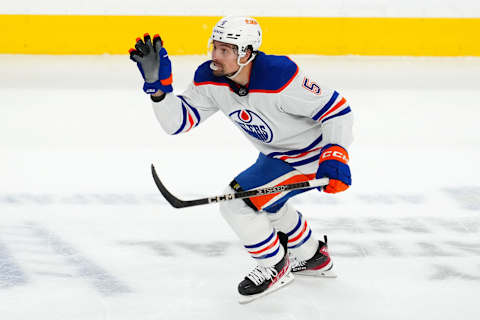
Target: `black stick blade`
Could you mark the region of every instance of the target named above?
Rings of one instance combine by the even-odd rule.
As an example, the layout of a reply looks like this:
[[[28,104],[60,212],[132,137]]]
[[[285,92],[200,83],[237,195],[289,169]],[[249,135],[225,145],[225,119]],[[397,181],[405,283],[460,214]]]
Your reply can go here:
[[[157,187],[166,200],[175,208],[182,208],[199,205],[204,204],[208,204],[209,202],[207,198],[203,199],[187,201],[180,200],[171,193],[168,190],[163,184],[157,174],[154,166],[152,163],[151,168],[151,170],[154,181]]]

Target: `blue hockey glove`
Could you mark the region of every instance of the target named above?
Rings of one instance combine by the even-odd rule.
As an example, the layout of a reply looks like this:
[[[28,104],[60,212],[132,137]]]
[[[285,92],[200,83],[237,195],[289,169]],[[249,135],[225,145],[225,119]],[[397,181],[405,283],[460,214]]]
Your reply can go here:
[[[330,144],[322,148],[322,150],[316,175],[316,179],[326,177],[330,178],[329,184],[322,189],[328,193],[335,193],[345,191],[351,184],[351,175],[348,163],[349,159],[347,151],[342,146]]]
[[[160,90],[166,93],[173,91],[172,84],[172,79],[171,62],[166,51],[163,47],[163,43],[159,35],[155,34],[153,39],[153,43],[148,33],[146,33],[143,40],[138,37],[134,48],[129,50],[131,60],[136,62],[144,80],[145,80],[143,90],[148,94],[152,94]]]

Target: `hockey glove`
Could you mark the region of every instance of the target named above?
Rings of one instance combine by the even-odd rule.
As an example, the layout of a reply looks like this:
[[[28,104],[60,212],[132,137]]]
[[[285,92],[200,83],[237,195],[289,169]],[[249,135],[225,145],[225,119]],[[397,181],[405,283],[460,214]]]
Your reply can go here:
[[[328,193],[335,193],[345,191],[351,184],[351,175],[348,163],[349,160],[347,151],[345,149],[338,145],[329,144],[322,148],[319,162],[319,166],[316,175],[316,179],[326,177],[330,178],[329,184],[322,189]]]
[[[138,37],[134,49],[129,49],[130,59],[136,62],[144,80],[145,80],[143,90],[148,94],[152,94],[160,90],[166,93],[173,91],[172,84],[171,62],[166,51],[163,47],[163,43],[159,35],[155,33],[153,40],[153,44],[148,32],[144,36],[144,40]]]

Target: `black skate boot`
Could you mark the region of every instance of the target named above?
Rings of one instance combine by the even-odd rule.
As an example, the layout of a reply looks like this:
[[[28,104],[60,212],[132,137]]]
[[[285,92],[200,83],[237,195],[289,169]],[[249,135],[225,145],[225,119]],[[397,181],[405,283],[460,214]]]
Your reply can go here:
[[[281,261],[276,264],[275,266],[269,267],[258,266],[246,276],[244,280],[239,283],[238,290],[240,295],[239,300],[240,303],[247,303],[272,292],[288,284],[293,280],[287,248],[288,238],[285,233],[278,232],[280,243],[284,249],[285,254]]]
[[[324,237],[324,242],[319,241],[319,246],[317,251],[311,259],[300,261],[294,257],[292,260],[292,272],[296,275],[301,275],[321,277],[328,277],[333,278],[338,276],[333,272],[333,264],[329,255],[328,250],[328,242],[326,234]]]

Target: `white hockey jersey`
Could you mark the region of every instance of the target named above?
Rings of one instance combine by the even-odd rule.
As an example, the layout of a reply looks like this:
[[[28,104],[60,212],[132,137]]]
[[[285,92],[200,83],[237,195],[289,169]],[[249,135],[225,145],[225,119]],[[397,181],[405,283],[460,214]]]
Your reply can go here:
[[[317,169],[320,150],[325,144],[337,144],[347,149],[353,140],[352,133],[353,117],[348,103],[338,92],[322,86],[302,72],[294,62],[285,56],[267,55],[260,51],[252,64],[249,84],[245,87],[241,87],[225,77],[217,77],[213,75],[208,61],[199,66],[195,73],[194,80],[182,95],[167,94],[161,102],[153,103],[154,112],[163,129],[169,134],[178,134],[190,131],[214,113],[220,110],[243,132],[258,150],[267,156],[283,160],[304,174],[314,174]]]

